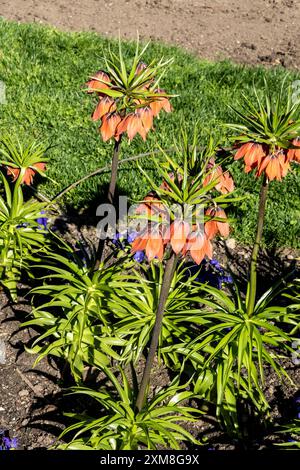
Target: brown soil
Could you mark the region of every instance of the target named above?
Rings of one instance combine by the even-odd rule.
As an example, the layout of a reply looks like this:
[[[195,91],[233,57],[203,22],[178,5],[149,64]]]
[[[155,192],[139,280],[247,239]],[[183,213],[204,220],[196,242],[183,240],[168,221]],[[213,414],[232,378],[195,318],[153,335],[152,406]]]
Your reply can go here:
[[[300,0],[214,0],[131,0],[63,0],[0,0],[0,15],[6,18],[21,21],[53,24],[62,30],[95,31],[106,36],[117,36],[119,31],[124,38],[135,38],[137,30],[142,38],[161,39],[168,43],[176,44],[195,52],[199,56],[211,59],[222,58],[230,58],[238,62],[254,64],[258,63],[275,65],[280,64],[286,67],[300,68]]]
[[[44,359],[37,367],[33,369],[34,357],[24,352],[24,344],[28,343],[35,334],[29,329],[20,329],[20,322],[24,322],[30,310],[26,302],[21,299],[19,304],[15,306],[10,305],[3,292],[0,297],[0,342],[5,345],[5,364],[0,364],[0,430],[9,432],[9,436],[18,438],[18,449],[48,448],[54,442],[55,436],[47,430],[48,421],[44,417],[45,413],[51,415],[56,409],[54,397],[60,391],[59,382],[59,373],[57,367],[49,365]],[[39,429],[40,421],[39,417],[42,413],[43,430]]]

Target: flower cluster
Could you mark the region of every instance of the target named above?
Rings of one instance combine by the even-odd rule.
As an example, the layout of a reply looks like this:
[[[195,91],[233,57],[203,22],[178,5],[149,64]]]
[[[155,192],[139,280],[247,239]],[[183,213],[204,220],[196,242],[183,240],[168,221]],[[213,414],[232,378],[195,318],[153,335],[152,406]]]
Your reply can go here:
[[[40,213],[40,217],[37,218],[37,222],[39,225],[41,230],[47,230],[48,219],[45,215],[45,211],[43,209]]]
[[[168,208],[157,195],[149,194],[139,206],[135,212],[150,222],[138,233],[132,244],[132,253],[145,252],[149,262],[155,258],[162,260],[164,256],[166,248],[170,246],[175,254],[185,256],[190,255],[198,266],[205,257],[212,258],[212,246],[211,242],[214,237],[219,234],[225,237],[229,235],[230,230],[225,211],[216,205],[208,206],[205,212],[204,224],[199,222],[193,221],[193,217],[184,217],[182,212],[180,216],[170,216],[170,211]],[[220,166],[216,166],[214,160],[211,160],[209,170],[205,175],[202,184],[204,188],[210,184],[212,184],[216,190],[224,194],[231,192],[234,188],[234,183],[228,172],[224,172]],[[165,180],[160,187],[165,195],[172,191],[168,183]],[[176,177],[180,184],[183,182],[181,174]],[[174,180],[174,175],[168,175],[170,178],[170,185]],[[194,212],[193,204],[190,208],[190,215]]]
[[[207,283],[211,286],[220,289],[227,284],[232,284],[233,280],[231,276],[226,274],[224,269],[216,259],[212,259],[208,262],[205,260],[201,261],[200,266],[189,266],[187,272],[190,277],[196,274],[195,282]]]
[[[95,73],[91,80],[87,82],[87,92],[91,93],[95,92],[98,96],[99,100],[97,105],[92,115],[94,121],[101,120],[100,130],[103,141],[107,141],[113,138],[118,142],[122,134],[127,133],[130,142],[138,133],[145,142],[148,133],[153,127],[153,118],[158,116],[161,110],[168,112],[172,110],[170,102],[166,95],[165,91],[159,88],[151,89],[153,82],[153,76],[150,70],[145,63],[141,63],[136,67],[134,76],[131,84],[124,85],[120,79],[114,74],[111,75],[101,70]]]
[[[33,165],[25,169],[21,182],[21,184],[31,185],[33,183],[33,179],[36,173],[43,173],[46,169],[46,164],[42,162],[38,162]],[[6,167],[7,174],[13,178],[12,181],[15,182],[18,178],[22,169],[19,168],[7,166]]]
[[[44,174],[48,160],[46,153],[49,147],[45,144],[41,142],[33,140],[29,142],[17,140],[17,143],[14,138],[9,135],[5,135],[1,137],[0,148],[0,165],[2,170],[5,171],[8,176],[11,177],[13,182],[19,181],[17,183],[28,185],[28,186],[32,185],[34,176],[38,173],[39,175],[44,176]]]
[[[277,147],[272,151],[269,145],[249,141],[241,145],[237,151],[234,158],[236,160],[244,158],[245,166],[245,172],[247,173],[255,169],[256,171],[256,176],[260,176],[264,171],[269,181],[276,180],[281,181],[283,177],[285,177],[290,169],[290,163],[295,162],[300,163],[300,138],[295,138],[292,142],[292,147],[299,147],[299,151],[297,148],[287,149]]]
[[[9,432],[0,430],[0,450],[13,450],[17,448],[17,439],[15,438],[10,438],[8,433]]]
[[[203,259],[199,265],[187,265],[187,275],[190,277],[196,274],[195,281],[202,283],[207,283],[213,287],[220,289],[227,284],[232,284],[233,280],[231,276],[226,274],[224,269],[216,259],[207,260]],[[127,250],[134,242],[138,238],[138,233],[134,231],[127,234],[125,233],[116,233],[113,238],[112,241],[116,248],[120,250]],[[134,252],[133,258],[136,262],[140,263],[145,260],[145,253],[141,249]]]

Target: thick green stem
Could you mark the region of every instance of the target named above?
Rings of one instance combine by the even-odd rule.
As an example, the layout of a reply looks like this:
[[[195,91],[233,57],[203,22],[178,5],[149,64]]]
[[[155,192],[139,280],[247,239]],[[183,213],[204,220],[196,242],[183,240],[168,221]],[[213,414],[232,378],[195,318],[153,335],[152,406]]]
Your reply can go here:
[[[152,337],[145,367],[136,402],[136,407],[137,411],[141,411],[145,402],[153,364],[158,345],[161,332],[164,312],[166,303],[176,267],[177,261],[177,256],[173,253],[167,262],[164,273],[160,294],[155,323],[152,335]]]
[[[268,187],[268,180],[264,175],[264,179],[261,188],[259,202],[259,207],[258,216],[256,237],[252,252],[251,258],[250,269],[250,275],[248,285],[247,297],[248,301],[247,308],[247,313],[250,317],[252,315],[255,306],[257,286],[257,260],[261,242],[263,230],[265,213],[266,204]]]
[[[115,194],[117,179],[118,166],[120,149],[121,137],[120,137],[119,141],[115,141],[113,156],[111,164],[111,177],[107,196],[107,200],[110,204],[114,204],[115,198]],[[103,238],[101,233],[96,253],[95,269],[97,270],[99,268],[103,255],[104,250],[106,243],[106,239]],[[104,226],[104,231],[107,231],[108,225]]]

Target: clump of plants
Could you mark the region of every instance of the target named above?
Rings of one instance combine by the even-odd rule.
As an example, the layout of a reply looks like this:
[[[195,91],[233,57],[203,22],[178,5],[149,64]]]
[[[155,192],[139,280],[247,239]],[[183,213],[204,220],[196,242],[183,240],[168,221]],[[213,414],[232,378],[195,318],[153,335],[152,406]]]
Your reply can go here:
[[[157,176],[156,181],[137,163],[133,168],[145,182],[145,197],[130,210],[126,227],[121,219],[109,245],[109,229],[97,246],[80,244],[75,249],[51,231],[46,230],[45,212],[53,210],[53,203],[37,202],[24,193],[25,184],[31,187],[36,173],[43,175],[46,168],[45,149],[42,144],[32,144],[27,147],[15,146],[12,140],[1,139],[1,160],[4,195],[0,200],[1,282],[15,299],[22,270],[28,273],[37,268],[42,275],[32,291],[32,313],[23,326],[33,326],[40,332],[27,351],[38,356],[35,362],[49,355],[62,358],[70,369],[75,384],[69,392],[95,399],[94,415],[67,414],[75,421],[61,433],[62,449],[180,449],[184,445],[204,445],[204,441],[190,431],[185,424],[197,422],[207,408],[216,417],[221,429],[233,439],[243,441],[245,436],[240,411],[248,406],[257,418],[267,420],[270,407],[265,392],[266,368],[274,371],[279,380],[294,381],[281,362],[294,354],[293,343],[297,337],[299,320],[298,283],[292,273],[258,296],[257,279],[268,187],[275,180],[282,181],[293,165],[300,162],[300,131],[299,106],[283,88],[277,97],[271,96],[266,83],[265,96],[253,102],[247,99],[236,112],[238,123],[229,124],[231,146],[225,155],[211,137],[205,143],[199,139],[199,123],[192,135],[180,128],[172,149],[164,149],[164,142],[159,142],[160,153],[153,158]],[[130,141],[138,134],[145,141],[160,111],[171,112],[175,96],[160,89],[166,67],[171,67],[172,60],[162,60],[145,64],[137,43],[135,56],[129,65],[120,46],[118,53],[111,51],[103,61],[102,68],[87,81],[87,92],[97,96],[97,104],[91,119],[100,121],[99,131],[104,142],[114,140],[110,182],[107,199],[113,209],[116,205],[116,188],[120,146],[126,133]],[[214,239],[228,237],[234,223],[226,215],[229,207],[240,203],[228,163],[244,158],[246,174],[252,170],[261,181],[256,237],[252,252],[246,289],[214,259]],[[159,387],[153,387],[153,372],[161,364],[173,379]],[[86,387],[85,376],[93,370],[104,376],[101,387],[95,389]],[[115,249],[106,256],[113,244]]]

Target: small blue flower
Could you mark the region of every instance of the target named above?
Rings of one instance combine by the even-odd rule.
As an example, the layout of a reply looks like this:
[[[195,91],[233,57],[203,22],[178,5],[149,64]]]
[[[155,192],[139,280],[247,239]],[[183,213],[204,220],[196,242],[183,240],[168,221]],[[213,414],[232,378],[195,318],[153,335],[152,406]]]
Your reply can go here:
[[[231,284],[233,283],[233,279],[232,276],[228,275],[229,276],[224,276],[222,279],[223,283]]]
[[[116,245],[118,244],[120,235],[119,233],[116,233],[112,239],[112,243]]]
[[[37,222],[40,226],[39,229],[43,229],[46,230],[47,228],[48,219],[47,217],[43,217],[42,215],[46,213],[45,212],[43,209],[40,213],[41,214],[41,217],[37,218]]]
[[[211,286],[216,288],[220,290],[224,287],[224,284],[229,284],[233,283],[233,278],[229,275],[225,275],[224,270],[220,264],[215,258],[209,261],[203,260],[199,266],[189,266],[186,272],[186,276],[188,277],[196,275],[195,281],[201,283],[207,283]]]
[[[125,239],[125,235],[121,233],[117,232],[112,239],[112,243],[116,246],[116,248],[124,250],[125,248],[125,244],[123,242]]]
[[[136,262],[140,263],[144,260],[145,256],[145,255],[143,251],[138,251],[134,254],[133,258]]]
[[[131,232],[130,235],[129,233],[127,239],[128,243],[131,243],[137,238],[138,234],[138,233],[134,231],[135,232]]]
[[[17,448],[18,442],[17,443],[17,438],[12,438],[11,441],[11,447],[15,449]]]
[[[223,271],[223,270],[219,262],[217,261],[219,260],[213,259],[211,260],[210,261],[210,265],[214,267],[216,270],[220,270]]]
[[[17,447],[17,439],[15,438],[10,439],[9,437],[3,437],[2,440],[3,446],[1,447],[5,450],[16,449]]]

